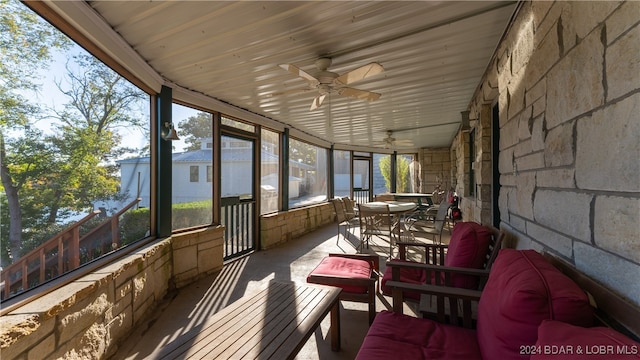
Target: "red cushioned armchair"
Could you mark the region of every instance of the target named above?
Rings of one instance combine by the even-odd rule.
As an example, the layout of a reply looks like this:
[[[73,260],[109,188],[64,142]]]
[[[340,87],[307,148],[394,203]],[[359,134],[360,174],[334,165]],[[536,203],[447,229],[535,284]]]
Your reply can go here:
[[[483,291],[435,285],[416,285],[390,280],[387,285],[391,287],[394,295],[394,312],[386,311],[379,313],[369,330],[355,360],[398,359],[479,359],[495,359],[508,360],[529,359],[529,354],[523,352],[522,348],[536,344],[541,323],[545,320],[555,320],[581,327],[591,326],[594,320],[593,309],[585,292],[575,283],[533,250],[501,249]],[[445,316],[439,305],[437,321],[402,315],[402,290],[416,291],[438,297],[438,303],[444,303],[444,298],[453,298],[464,303],[477,302],[477,329],[454,326],[458,318]],[[464,305],[463,317],[471,316],[470,306]]]
[[[458,222],[454,228],[449,245],[420,243],[414,242],[409,243],[405,242],[398,243],[399,247],[399,258],[387,262],[382,282],[382,290],[384,294],[391,295],[391,289],[387,286],[387,282],[392,280],[415,285],[425,284],[442,285],[471,289],[480,289],[485,282],[490,268],[497,255],[502,243],[505,233],[497,229],[484,226],[474,222]],[[407,251],[412,247],[424,249],[424,257],[425,263],[407,260]],[[420,301],[420,293],[406,290],[403,294],[405,299]]]

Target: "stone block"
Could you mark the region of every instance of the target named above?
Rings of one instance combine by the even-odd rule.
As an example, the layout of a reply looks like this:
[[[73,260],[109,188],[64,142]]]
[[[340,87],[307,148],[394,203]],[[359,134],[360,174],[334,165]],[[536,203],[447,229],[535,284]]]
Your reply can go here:
[[[538,152],[523,156],[516,159],[516,163],[518,172],[540,169],[544,168],[544,152]]]
[[[577,186],[581,189],[613,191],[622,192],[640,192],[640,143],[636,137],[629,134],[640,134],[640,122],[637,117],[640,112],[640,92],[626,99],[593,113],[591,117],[580,119],[577,124],[576,179]]]
[[[606,50],[606,70],[607,92],[607,100],[616,99],[640,88],[640,26],[637,26],[625,34],[617,41],[611,44]],[[640,15],[640,11],[636,13]]]
[[[197,268],[196,260],[197,258],[197,246],[188,246],[190,247],[180,248],[174,250],[173,261],[174,273],[178,274]]]
[[[222,268],[223,262],[223,257],[217,258],[215,257],[221,253],[214,248],[210,248],[198,252],[198,274],[205,274]]]
[[[555,229],[565,235],[585,241],[590,241],[591,237],[591,223],[590,219],[591,209],[592,195],[570,191],[538,190],[535,195],[533,207],[536,222],[546,227]]]
[[[614,196],[597,196],[595,201],[594,220],[594,241],[597,246],[625,258],[640,264],[640,231],[638,225],[638,221],[640,218],[640,199]]]
[[[554,66],[549,72],[547,79],[547,104],[545,116],[547,123],[547,128],[551,129],[557,126],[604,104],[603,70],[604,48],[599,36],[599,32],[595,31],[582,41]]]
[[[557,63],[561,56],[561,50],[558,37],[558,32],[557,27],[560,26],[556,23],[549,23],[551,26],[540,29],[547,32],[542,32],[536,31],[536,50],[531,54],[531,58],[526,69],[526,84],[527,88],[533,88],[536,84],[545,87],[546,82],[543,77],[555,63]],[[527,102],[528,106],[531,103]]]
[[[574,38],[582,39],[590,35],[594,29],[598,28],[605,20],[620,4],[615,1],[587,1],[583,2],[568,2],[571,6],[565,6],[562,17],[570,20],[564,22],[565,38],[569,39]]]
[[[615,291],[624,296],[637,306],[640,306],[640,287],[637,276],[632,276],[640,273],[640,265],[634,263],[625,259],[609,253],[588,244],[577,242],[574,245],[574,255],[576,268]]]
[[[102,323],[104,318],[104,314],[111,306],[107,299],[107,294],[103,292],[94,297],[84,299],[71,309],[60,316],[59,339],[60,344],[64,343],[82,334],[95,323]]]
[[[575,181],[574,177],[575,171],[571,168],[560,168],[558,169],[545,169],[537,171],[537,175],[536,177],[537,183],[537,187],[550,188],[564,188],[571,189],[575,188]]]
[[[512,146],[516,145],[519,141],[519,136],[518,138],[519,130],[519,123],[518,119],[508,122],[503,126],[501,126],[500,137],[500,141],[499,147],[501,151]]]
[[[629,29],[630,24],[634,24],[635,29],[631,31],[638,31],[637,19],[640,12],[640,2],[634,1],[623,1],[620,5],[609,18],[606,19],[606,36],[608,45],[618,40],[618,37]]]
[[[548,167],[555,167],[571,165],[574,163],[574,146],[575,142],[574,137],[574,132],[575,122],[568,122],[552,129],[548,132],[545,140],[544,155],[544,164]]]
[[[28,351],[27,356],[27,360],[39,360],[48,358],[55,350],[56,344],[55,335],[51,334],[46,338],[35,345],[32,349]]]
[[[509,208],[512,213],[527,219],[533,219],[534,216],[532,199],[535,188],[535,173],[528,173],[526,174],[520,174],[516,183],[517,185],[515,189],[510,193],[509,200]]]
[[[2,317],[0,324],[1,335],[0,336],[0,351],[2,359],[17,359],[21,357],[26,358],[25,351],[35,344],[43,341],[53,334],[56,324],[56,319],[52,318],[44,320],[33,314],[27,314],[11,315],[7,314]]]
[[[126,338],[131,331],[133,327],[133,313],[131,305],[125,307],[122,311],[107,324],[107,329],[109,334],[112,339],[122,339]]]
[[[573,240],[554,231],[540,226],[533,222],[529,222],[527,226],[527,235],[549,248],[552,249],[557,253],[567,258],[572,258],[573,254]]]
[[[531,151],[539,151],[544,149],[545,147],[546,132],[544,116],[539,116],[534,118],[532,122],[531,143]],[[544,99],[536,101],[544,101]],[[535,109],[535,103],[534,106]]]

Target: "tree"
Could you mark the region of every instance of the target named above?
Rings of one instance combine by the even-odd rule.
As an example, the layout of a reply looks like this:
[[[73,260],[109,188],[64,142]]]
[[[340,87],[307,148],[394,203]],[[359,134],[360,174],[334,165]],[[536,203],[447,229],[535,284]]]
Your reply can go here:
[[[410,163],[408,159],[402,156],[396,156],[396,188],[397,192],[408,192],[410,183],[409,182],[410,174],[409,167]],[[391,189],[391,155],[380,157],[379,162],[379,167],[382,175],[385,181],[385,185],[387,189]]]
[[[213,126],[211,114],[205,112],[201,112],[194,116],[190,116],[189,118],[179,121],[180,135],[188,145],[185,147],[185,151],[199,150],[201,147],[201,140],[205,138],[211,138],[213,133]]]
[[[52,127],[47,133],[35,125],[45,111],[21,96],[21,92],[38,88],[34,82],[26,82],[22,76],[37,74],[36,67],[25,73],[22,66],[32,60],[43,67],[48,59],[49,48],[39,48],[42,44],[42,32],[47,31],[55,39],[48,42],[51,46],[68,43],[58,39],[61,35],[48,24],[41,24],[39,18],[12,2],[2,1],[0,11],[3,45],[0,85],[0,102],[11,105],[0,110],[0,125],[4,126],[0,138],[0,154],[2,183],[6,196],[8,211],[1,214],[9,217],[9,239],[11,257],[15,259],[22,255],[26,243],[32,243],[58,226],[57,222],[69,212],[88,210],[96,200],[114,198],[118,192],[118,170],[114,160],[133,150],[119,145],[123,142],[116,130],[123,127],[148,129],[148,118],[140,115],[139,106],[148,106],[149,101],[146,95],[92,56],[77,55],[67,60],[67,83],[57,82],[58,89],[69,99],[63,109],[49,109],[51,114],[46,120]],[[25,50],[23,44],[35,41],[33,51]],[[4,134],[10,130],[12,136],[5,139]],[[40,58],[32,53],[42,53]],[[4,232],[1,238],[5,244]]]
[[[0,0],[0,161],[0,177],[6,201],[8,221],[8,232],[2,231],[2,244],[8,244],[14,257],[19,253],[22,240],[22,214],[19,201],[19,191],[22,184],[14,180],[8,163],[5,136],[8,132],[23,127],[29,130],[28,119],[37,115],[39,109],[28,101],[20,92],[37,89],[39,85],[35,82],[38,69],[45,68],[51,57],[51,48],[64,48],[70,45],[69,41],[56,30],[22,5],[19,1],[7,0]],[[6,260],[7,251],[3,251],[3,264]]]

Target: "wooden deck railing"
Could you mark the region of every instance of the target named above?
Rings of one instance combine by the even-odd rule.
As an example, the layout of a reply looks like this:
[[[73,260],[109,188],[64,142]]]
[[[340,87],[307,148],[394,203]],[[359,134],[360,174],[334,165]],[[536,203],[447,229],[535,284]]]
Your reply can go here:
[[[80,227],[101,212],[100,210],[94,211],[17,260],[2,271],[2,299],[6,299],[11,295],[21,292],[61,275],[113,250],[117,249],[120,245],[119,219],[122,214],[142,200],[138,198],[130,203],[114,215],[106,220],[80,238]]]

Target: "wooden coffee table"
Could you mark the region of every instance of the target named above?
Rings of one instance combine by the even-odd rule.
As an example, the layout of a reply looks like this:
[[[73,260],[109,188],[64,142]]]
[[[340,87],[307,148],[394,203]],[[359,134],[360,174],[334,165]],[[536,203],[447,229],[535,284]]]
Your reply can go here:
[[[266,288],[258,293],[243,297],[209,318],[201,325],[177,338],[166,346],[149,355],[150,359],[293,359],[328,313],[331,312],[331,328],[330,332],[332,351],[340,350],[339,288],[321,285],[271,282]]]

